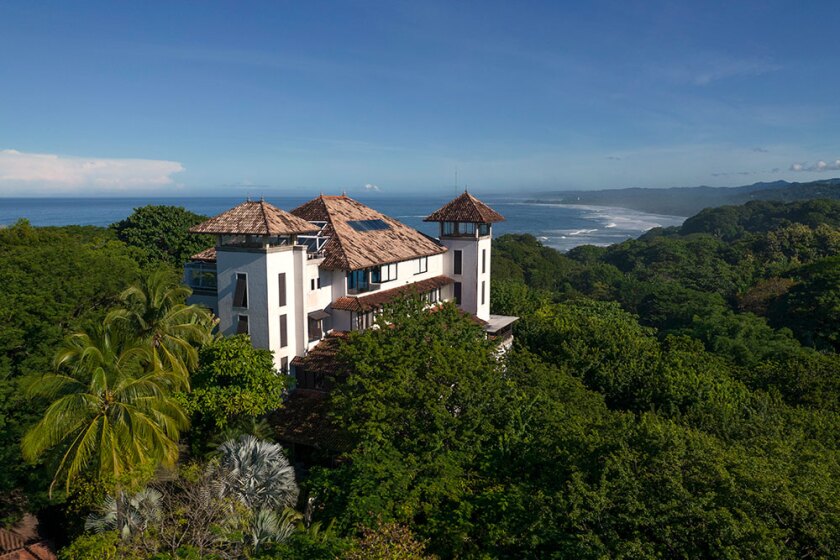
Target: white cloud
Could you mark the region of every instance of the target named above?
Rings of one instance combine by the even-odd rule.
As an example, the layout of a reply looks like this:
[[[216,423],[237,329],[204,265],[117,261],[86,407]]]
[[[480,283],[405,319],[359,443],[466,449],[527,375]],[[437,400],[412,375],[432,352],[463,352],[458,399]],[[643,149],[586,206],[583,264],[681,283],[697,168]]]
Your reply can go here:
[[[819,161],[810,165],[805,162],[795,163],[791,164],[790,171],[801,172],[812,172],[835,171],[840,170],[840,159],[838,159],[833,162]]]
[[[381,191],[380,187],[374,184],[368,183],[364,187],[366,191],[373,192],[379,192]]]
[[[178,162],[162,160],[138,159],[94,158],[20,152],[15,150],[0,150],[0,195],[79,194],[117,193],[128,191],[154,190],[176,184],[172,176],[185,168]]]

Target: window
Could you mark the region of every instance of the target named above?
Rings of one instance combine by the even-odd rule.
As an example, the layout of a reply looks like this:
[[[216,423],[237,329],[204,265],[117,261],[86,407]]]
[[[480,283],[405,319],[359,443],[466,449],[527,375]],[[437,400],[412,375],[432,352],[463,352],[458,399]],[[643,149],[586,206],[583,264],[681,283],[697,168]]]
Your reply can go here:
[[[236,334],[249,334],[249,324],[247,315],[238,315]]]
[[[321,279],[320,274],[316,280],[316,285],[317,289],[320,289],[321,287]]]
[[[440,290],[441,289],[437,288],[433,290],[422,295],[423,301],[429,304],[434,304],[440,301]]]
[[[443,235],[445,236],[449,235],[450,236],[455,234],[456,226],[456,222],[444,222],[443,225]]]
[[[481,236],[485,236],[490,235],[490,224],[486,223],[481,223],[483,224],[479,224],[479,235]]]
[[[397,264],[395,263],[386,265],[382,265],[378,267],[374,267],[371,272],[371,283],[382,283],[395,280],[397,279]]]
[[[418,259],[417,258],[418,264],[417,274],[424,273],[428,271],[428,257],[422,257]]]
[[[462,286],[461,282],[455,282],[454,285],[454,291],[455,303],[460,306],[461,302],[462,290]]]
[[[454,274],[458,275],[462,274],[462,250],[455,250],[453,258],[454,258]]]
[[[310,287],[311,291],[314,291],[316,288],[316,282],[314,278],[313,277],[310,281]]]
[[[364,291],[368,290],[367,270],[362,270],[348,272],[348,290]]]
[[[309,317],[308,322],[309,340],[310,342],[322,339],[322,320]]]
[[[467,222],[460,222],[459,233],[462,235],[469,235],[471,236],[475,234],[475,224]]]
[[[233,305],[236,307],[247,308],[248,304],[247,275],[243,273],[236,273],[236,282]]]
[[[280,372],[283,374],[288,374],[289,372],[289,361],[288,357],[282,357],[281,360],[280,368]]]
[[[286,297],[286,274],[281,272],[278,276],[278,288],[279,298],[278,302],[280,307],[285,306],[287,302]]]
[[[486,273],[486,249],[482,249],[482,273]]]
[[[391,228],[386,222],[381,219],[370,219],[366,220],[352,220],[345,222],[357,232],[387,230]]]
[[[287,321],[287,316],[288,315],[284,314],[280,316],[280,347],[285,348],[288,344]]]
[[[481,304],[484,305],[485,303],[485,281],[482,281],[481,286]]]

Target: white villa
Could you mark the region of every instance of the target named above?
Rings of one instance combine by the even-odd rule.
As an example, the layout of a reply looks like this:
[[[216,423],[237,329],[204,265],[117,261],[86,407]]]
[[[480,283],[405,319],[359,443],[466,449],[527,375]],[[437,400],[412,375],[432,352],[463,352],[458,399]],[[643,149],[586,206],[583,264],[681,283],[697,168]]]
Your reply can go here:
[[[281,371],[296,374],[298,388],[323,389],[324,380],[304,374],[306,359],[343,332],[368,328],[384,305],[406,293],[418,293],[432,306],[443,301],[454,301],[463,311],[474,316],[488,334],[505,346],[510,344],[512,323],[518,318],[490,315],[490,261],[492,224],[504,220],[502,216],[466,192],[427,217],[425,221],[440,223],[440,238],[434,239],[347,196],[320,196],[287,213],[264,201],[247,201],[191,229],[195,233],[216,234],[216,245],[194,256],[185,268],[185,283],[194,290],[190,302],[203,304],[217,314],[222,334],[249,333],[254,346],[273,350],[276,367]]]

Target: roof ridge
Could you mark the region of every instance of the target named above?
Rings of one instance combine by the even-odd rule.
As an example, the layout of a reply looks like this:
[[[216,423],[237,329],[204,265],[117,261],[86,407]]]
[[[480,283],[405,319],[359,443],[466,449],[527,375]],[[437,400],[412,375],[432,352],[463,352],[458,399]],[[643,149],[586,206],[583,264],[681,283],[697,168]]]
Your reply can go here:
[[[325,201],[324,195],[321,195],[321,202],[324,206],[325,213],[329,224],[331,228],[333,236],[338,246],[339,246],[342,264],[346,269],[350,269],[349,257],[348,259],[347,254],[338,231],[334,224],[332,215]],[[342,198],[339,196],[332,196],[333,199]]]
[[[265,200],[261,198],[260,203],[263,215],[263,219],[266,227],[266,231],[270,231],[270,226],[267,213],[266,204],[267,204]],[[275,207],[274,206],[269,203],[269,206]]]

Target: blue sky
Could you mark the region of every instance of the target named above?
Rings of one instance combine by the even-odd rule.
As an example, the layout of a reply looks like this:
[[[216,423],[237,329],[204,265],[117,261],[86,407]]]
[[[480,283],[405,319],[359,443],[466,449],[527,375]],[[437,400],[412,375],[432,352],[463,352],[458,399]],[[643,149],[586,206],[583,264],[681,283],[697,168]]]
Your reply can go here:
[[[731,185],[781,179],[801,181],[840,176],[838,45],[831,23],[840,15],[839,2],[414,2],[47,3],[3,2],[0,10],[0,195],[75,194],[228,195],[377,189],[392,194],[451,189],[456,177],[476,192],[519,192],[551,189]]]

